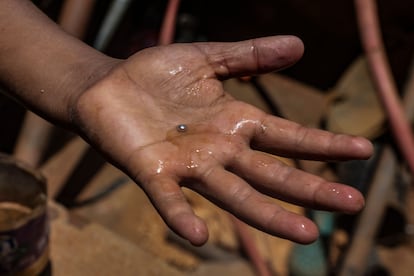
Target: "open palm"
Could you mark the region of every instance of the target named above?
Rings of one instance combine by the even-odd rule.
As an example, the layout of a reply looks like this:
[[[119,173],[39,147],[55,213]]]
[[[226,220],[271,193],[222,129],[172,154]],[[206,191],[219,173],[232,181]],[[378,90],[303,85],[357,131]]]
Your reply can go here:
[[[82,135],[103,152],[142,187],[167,224],[176,232],[194,244],[202,244],[208,239],[208,231],[204,222],[193,213],[181,190],[182,185],[195,190],[219,206],[255,227],[271,234],[303,243],[311,242],[316,239],[318,231],[313,223],[306,218],[286,211],[270,200],[269,196],[309,207],[354,213],[362,208],[364,202],[360,193],[347,186],[326,181],[321,178],[287,166],[266,153],[271,153],[289,157],[323,160],[339,160],[368,158],[372,150],[371,144],[363,138],[332,134],[321,130],[304,128],[295,123],[269,115],[248,104],[235,100],[223,90],[221,80],[232,77],[262,73],[281,69],[294,63],[302,56],[303,45],[296,37],[283,37],[266,38],[234,43],[212,43],[180,44],[146,49],[123,61],[118,62],[107,76],[79,96],[73,116],[74,122]]]

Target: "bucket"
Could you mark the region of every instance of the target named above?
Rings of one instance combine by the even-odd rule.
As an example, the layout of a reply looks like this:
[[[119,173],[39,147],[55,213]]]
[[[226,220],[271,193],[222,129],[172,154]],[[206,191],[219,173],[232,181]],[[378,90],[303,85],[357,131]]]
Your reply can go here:
[[[8,155],[0,153],[0,275],[15,275],[19,276],[34,275],[43,275],[49,263],[49,251],[48,247],[49,237],[49,227],[47,215],[47,192],[45,179],[38,171]]]

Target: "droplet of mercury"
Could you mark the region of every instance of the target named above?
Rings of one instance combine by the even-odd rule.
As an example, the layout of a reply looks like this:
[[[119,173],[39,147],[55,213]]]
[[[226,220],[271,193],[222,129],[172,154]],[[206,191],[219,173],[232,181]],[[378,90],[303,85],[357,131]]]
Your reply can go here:
[[[187,125],[183,124],[179,124],[181,125],[177,125],[176,130],[179,132],[186,132],[187,130]]]

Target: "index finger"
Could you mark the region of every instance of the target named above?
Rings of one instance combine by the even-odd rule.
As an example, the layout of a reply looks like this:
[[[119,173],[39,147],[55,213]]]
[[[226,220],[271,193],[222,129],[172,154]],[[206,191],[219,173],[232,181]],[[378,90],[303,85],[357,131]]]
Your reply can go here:
[[[373,147],[370,141],[365,138],[342,134],[336,134],[326,131],[318,129],[304,127],[299,124],[284,119],[269,115],[266,115],[262,121],[262,125],[257,127],[252,139],[252,147],[259,150],[265,151],[282,156],[295,158],[319,160],[339,160],[362,159],[367,159],[372,155]]]

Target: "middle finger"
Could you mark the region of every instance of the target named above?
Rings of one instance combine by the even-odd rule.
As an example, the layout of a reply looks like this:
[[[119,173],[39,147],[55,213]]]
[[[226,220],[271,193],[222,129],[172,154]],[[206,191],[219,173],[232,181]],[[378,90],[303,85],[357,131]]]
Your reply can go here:
[[[319,209],[324,209],[349,213],[353,213],[358,211],[364,206],[364,200],[360,192],[349,186],[337,183],[327,181],[320,177],[286,165],[282,162],[272,156],[261,152],[251,150],[247,150],[238,156],[239,158],[233,160],[230,169],[251,184],[257,189],[273,197],[293,203]]]

